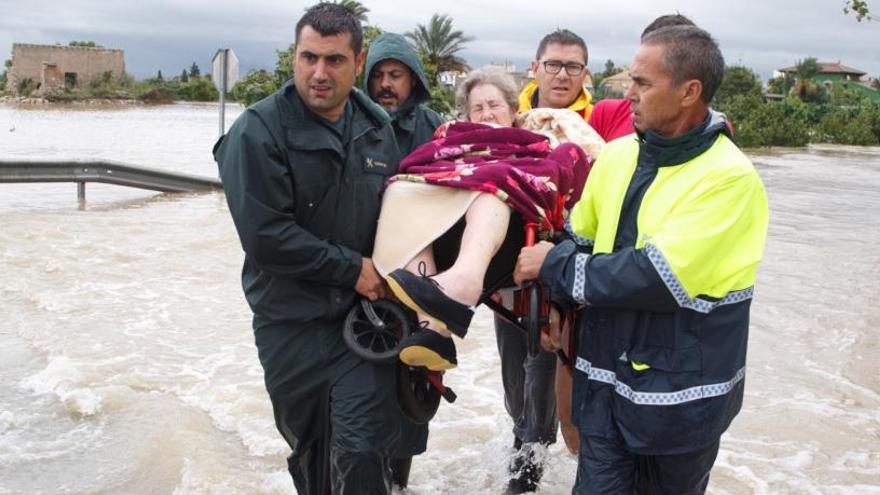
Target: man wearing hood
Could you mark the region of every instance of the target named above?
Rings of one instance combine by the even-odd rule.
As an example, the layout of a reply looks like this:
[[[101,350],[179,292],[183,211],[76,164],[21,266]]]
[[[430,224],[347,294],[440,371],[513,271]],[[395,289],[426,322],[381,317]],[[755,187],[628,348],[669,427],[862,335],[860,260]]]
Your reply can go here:
[[[431,139],[434,131],[442,122],[441,116],[424,104],[430,97],[428,81],[414,48],[403,36],[395,33],[383,33],[371,43],[367,57],[363,88],[375,102],[382,106],[391,117],[397,140],[402,156],[408,154],[415,148]]]
[[[364,88],[370,98],[384,108],[391,118],[401,156],[407,155],[417,147],[432,139],[434,130],[443,122],[440,115],[423,104],[430,98],[426,76],[414,49],[403,36],[395,33],[384,33],[371,42],[366,61]],[[402,488],[407,486],[413,456],[425,452],[428,434],[428,426],[413,423],[401,415],[401,437],[391,459],[392,477],[394,484]]]
[[[767,201],[762,182],[750,160],[733,143],[724,116],[708,108],[724,74],[724,59],[710,34],[692,25],[662,28],[645,36],[630,68],[633,84],[626,93],[637,135],[607,143],[591,172],[581,199],[574,208],[565,228],[570,238],[554,246],[545,242],[522,250],[514,274],[515,282],[539,279],[547,286],[553,303],[561,308],[584,308],[577,320],[579,336],[573,394],[573,418],[582,438],[574,493],[705,493],[722,436],[742,406],[751,299],[757,268],[763,254],[768,224]]]

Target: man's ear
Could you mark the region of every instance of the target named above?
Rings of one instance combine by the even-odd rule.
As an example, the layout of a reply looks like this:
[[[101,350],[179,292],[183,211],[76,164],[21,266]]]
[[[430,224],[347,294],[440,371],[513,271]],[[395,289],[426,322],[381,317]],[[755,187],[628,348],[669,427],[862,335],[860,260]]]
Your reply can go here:
[[[356,57],[355,61],[356,67],[356,77],[359,77],[363,71],[364,67],[364,64],[366,56],[366,52],[362,50]]]
[[[539,65],[537,60],[532,60],[530,64],[530,69],[534,77],[537,73]]]
[[[699,102],[701,102],[703,89],[702,84],[699,80],[695,79],[682,82],[682,98],[681,102],[682,106],[689,107]]]

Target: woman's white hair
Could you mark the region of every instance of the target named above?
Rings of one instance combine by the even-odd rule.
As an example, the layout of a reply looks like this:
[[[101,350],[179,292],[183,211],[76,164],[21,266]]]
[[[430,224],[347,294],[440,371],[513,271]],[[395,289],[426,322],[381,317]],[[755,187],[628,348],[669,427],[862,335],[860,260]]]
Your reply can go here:
[[[506,103],[510,106],[512,113],[515,114],[518,108],[518,93],[514,79],[510,74],[499,69],[478,69],[470,72],[467,77],[458,88],[456,94],[456,107],[462,116],[467,117],[468,113],[468,101],[471,91],[478,86],[488,84],[496,87],[502,94]]]

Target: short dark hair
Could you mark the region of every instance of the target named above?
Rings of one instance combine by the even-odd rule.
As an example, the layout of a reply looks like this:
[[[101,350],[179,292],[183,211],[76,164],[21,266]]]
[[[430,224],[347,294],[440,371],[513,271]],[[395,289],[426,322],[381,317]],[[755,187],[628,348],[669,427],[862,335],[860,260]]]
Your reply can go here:
[[[306,12],[296,25],[296,42],[298,43],[302,29],[308,25],[323,37],[348,33],[351,37],[350,46],[356,56],[361,53],[363,42],[363,31],[359,20],[351,11],[339,4],[325,2],[321,2],[306,9]]]
[[[665,27],[674,26],[696,26],[696,24],[686,16],[677,13],[675,14],[669,14],[660,16],[653,20],[642,32],[641,37],[643,39],[652,32]]]
[[[724,59],[716,42],[709,33],[695,26],[687,26],[679,25],[662,28],[650,33],[642,40],[642,44],[655,45],[661,45],[665,46],[663,64],[672,77],[672,84],[677,85],[687,80],[696,79],[702,83],[702,91],[701,98],[706,104],[710,103],[723,78],[724,70]]]
[[[536,53],[536,60],[540,60],[546,49],[549,44],[571,45],[575,45],[581,48],[584,54],[584,63],[586,66],[588,59],[588,52],[587,47],[584,41],[581,37],[569,30],[565,29],[557,29],[557,30],[543,37],[538,46]]]

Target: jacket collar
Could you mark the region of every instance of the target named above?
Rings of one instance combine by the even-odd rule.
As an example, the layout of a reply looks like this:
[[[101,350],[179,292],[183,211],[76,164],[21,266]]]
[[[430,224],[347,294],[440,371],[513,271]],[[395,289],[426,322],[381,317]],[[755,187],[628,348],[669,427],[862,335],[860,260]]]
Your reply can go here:
[[[654,163],[657,167],[678,165],[689,161],[706,151],[715,141],[721,133],[731,138],[731,134],[725,115],[710,109],[704,121],[684,134],[673,138],[666,138],[650,130],[643,133],[638,133],[640,144],[640,152],[650,159],[639,163]]]
[[[286,133],[289,144],[296,148],[306,150],[331,149],[344,156],[341,142],[327,130],[325,126],[319,121],[319,117],[306,107],[296,91],[292,80],[289,80],[275,96],[276,104],[279,110],[281,125],[290,131]],[[380,128],[391,121],[389,116],[378,106],[357,89],[352,89],[348,101],[352,105],[351,140],[357,139],[369,131]]]
[[[523,112],[536,107],[538,95],[538,85],[537,81],[533,79],[524,88],[519,96],[519,112]],[[590,94],[583,86],[579,95],[572,104],[567,107],[570,110],[574,111],[582,116],[586,120],[589,116],[592,110],[592,99]]]

